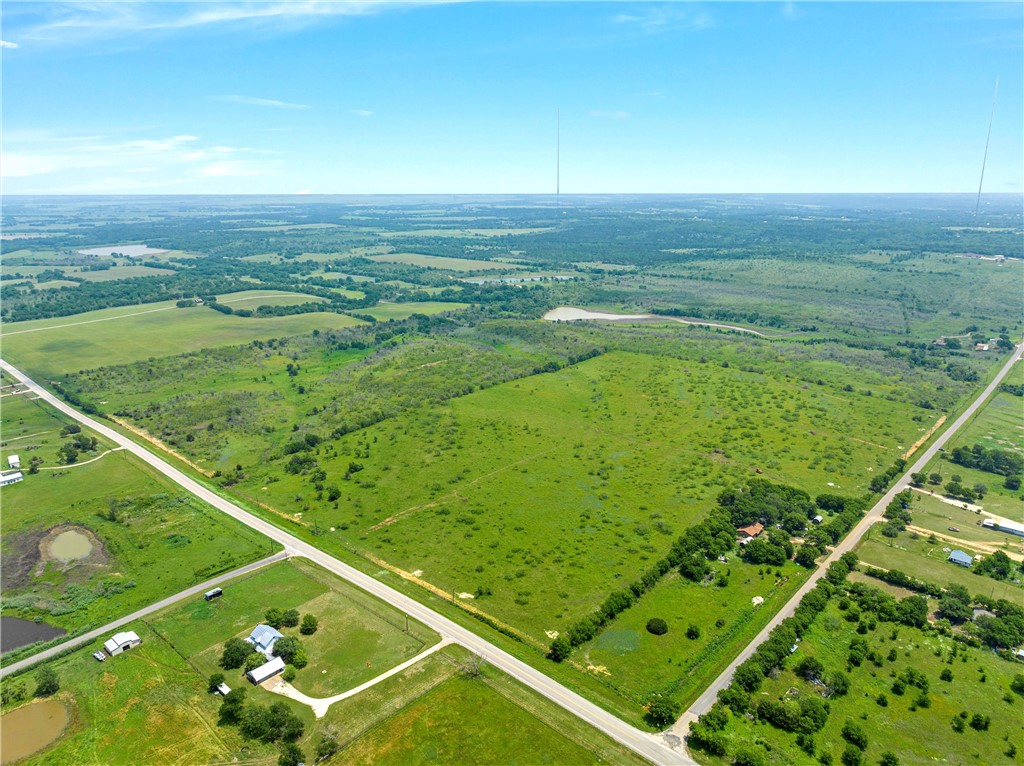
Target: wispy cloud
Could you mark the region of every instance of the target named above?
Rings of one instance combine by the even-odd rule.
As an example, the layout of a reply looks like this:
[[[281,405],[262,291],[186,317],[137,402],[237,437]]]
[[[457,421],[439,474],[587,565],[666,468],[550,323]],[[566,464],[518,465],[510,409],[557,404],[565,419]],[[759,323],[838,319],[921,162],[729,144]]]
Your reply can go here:
[[[4,40],[0,40],[0,49],[16,49],[20,46],[16,43]]]
[[[172,32],[178,30],[224,27],[233,31],[239,27],[258,28],[277,33],[300,29],[333,18],[368,16],[391,10],[461,1],[457,0],[287,0],[265,1],[255,0],[160,3],[147,0],[121,0],[117,2],[91,2],[65,0],[38,5],[42,19],[21,31],[23,38],[59,42],[87,41],[148,32]]]
[[[593,110],[588,113],[589,115],[594,118],[616,120],[623,120],[628,119],[632,116],[629,112],[621,110],[608,111],[606,110]]]
[[[631,13],[621,13],[611,17],[612,23],[633,29],[644,34],[660,34],[673,31],[698,31],[712,27],[714,23],[712,17],[706,12],[675,6],[662,6],[642,9]]]
[[[349,110],[350,115],[351,114],[358,117],[365,118],[371,117],[374,113],[373,111],[364,109],[353,109]]]
[[[309,107],[304,104],[295,103],[263,98],[240,95],[223,95],[210,97],[212,100],[254,106],[289,109],[305,109]]]

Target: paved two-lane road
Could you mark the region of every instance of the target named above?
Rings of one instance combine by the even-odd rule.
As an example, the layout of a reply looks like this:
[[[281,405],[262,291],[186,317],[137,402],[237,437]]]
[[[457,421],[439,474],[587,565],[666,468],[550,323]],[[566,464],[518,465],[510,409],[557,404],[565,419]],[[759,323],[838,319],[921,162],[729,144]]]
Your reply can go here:
[[[559,705],[638,754],[657,764],[696,766],[696,762],[684,751],[669,748],[658,737],[638,730],[469,630],[420,603],[237,506],[199,483],[181,471],[118,432],[79,412],[41,387],[7,362],[0,360],[1,368],[52,406],[121,446],[183,488],[216,508],[283,545],[288,553],[305,557],[378,597],[478,655],[496,667]]]

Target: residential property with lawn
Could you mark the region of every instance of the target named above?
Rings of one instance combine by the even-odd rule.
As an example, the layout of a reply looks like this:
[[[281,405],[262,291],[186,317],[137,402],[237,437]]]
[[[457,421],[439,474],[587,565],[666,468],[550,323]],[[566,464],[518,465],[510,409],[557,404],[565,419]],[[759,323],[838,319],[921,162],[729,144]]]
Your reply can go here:
[[[285,667],[285,663],[282,657],[274,657],[272,660],[246,673],[248,678],[253,684],[258,685],[282,672]]]
[[[272,656],[273,646],[278,639],[284,637],[281,633],[269,625],[263,624],[258,624],[253,630],[250,635],[244,640],[253,645],[255,649],[269,658]]]
[[[968,568],[972,565],[973,559],[970,555],[958,550],[953,550],[947,558],[948,561],[963,567]]]

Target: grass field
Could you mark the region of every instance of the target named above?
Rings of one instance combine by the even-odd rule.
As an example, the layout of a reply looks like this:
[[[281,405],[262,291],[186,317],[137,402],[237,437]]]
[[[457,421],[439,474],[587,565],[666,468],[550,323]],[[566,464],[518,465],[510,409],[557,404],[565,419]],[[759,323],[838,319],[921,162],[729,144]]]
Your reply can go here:
[[[770,746],[769,764],[817,764],[821,752],[831,753],[837,765],[846,743],[840,735],[845,721],[852,720],[867,732],[868,744],[861,763],[876,765],[883,751],[892,751],[902,766],[923,766],[936,763],[990,765],[1019,763],[1005,754],[1010,742],[1019,747],[1024,733],[1024,700],[1009,691],[1010,681],[1021,666],[985,650],[959,646],[953,658],[953,639],[890,623],[880,623],[864,636],[873,650],[883,656],[881,668],[866,660],[860,667],[848,667],[846,657],[850,641],[858,636],[855,623],[846,622],[833,603],[820,615],[805,636],[795,657],[812,656],[822,661],[828,673],[841,670],[850,674],[851,686],[848,695],[828,699],[831,711],[824,728],[815,735],[816,757],[807,756],[795,743],[796,735],[731,715],[725,730],[730,752],[759,743]],[[819,690],[787,669],[765,682],[758,699],[798,699],[802,696],[820,694]],[[920,692],[912,686],[901,696],[892,693],[893,676],[910,668],[923,672],[929,682],[930,707],[910,708]],[[963,711],[986,714],[992,719],[988,731],[977,731],[968,725],[961,734],[953,731],[950,721]],[[698,752],[699,761],[710,764],[732,763],[730,758],[712,758]],[[888,697],[888,706],[880,707],[875,700],[881,693]],[[953,681],[939,680],[943,669],[952,671]],[[896,660],[887,661],[889,650],[896,650]]]
[[[393,238],[398,237],[476,237],[485,238],[543,233],[556,230],[552,227],[525,227],[523,228],[478,228],[448,229],[417,229],[398,231],[385,231],[379,232],[380,236]]]
[[[279,317],[247,318],[222,314],[204,307],[177,309],[172,301],[90,312],[68,317],[4,324],[1,336],[5,360],[43,378],[103,365],[123,363],[225,345],[234,344],[355,325],[358,320],[342,314],[318,313]],[[271,291],[246,291],[219,296],[219,300],[236,308],[256,308],[261,305],[285,305],[318,300],[312,296]]]
[[[932,544],[923,536],[916,540],[906,533],[902,533],[892,543],[873,529],[865,537],[855,550],[862,562],[886,569],[897,569],[913,577],[942,586],[951,583],[962,585],[971,593],[998,599],[1002,598],[1019,603],[1024,597],[1024,590],[1021,586],[983,576],[947,561],[948,553],[943,548],[959,548],[972,555],[977,552],[967,544],[962,546],[940,540]]]
[[[628,698],[642,704],[654,693],[672,696],[686,708],[760,630],[806,579],[808,572],[792,563],[777,568],[747,564],[737,556],[728,564],[715,564],[716,571],[730,571],[728,587],[722,588],[708,583],[697,584],[684,579],[677,574],[667,577],[630,609],[611,622],[598,638],[582,646],[571,657]],[[657,637],[646,630],[646,622],[655,616],[664,619],[669,627],[668,633]],[[686,631],[693,624],[701,630],[698,639],[687,638]],[[752,600],[757,595],[765,600],[761,606],[754,606]]]
[[[403,319],[415,314],[431,315],[466,308],[471,304],[451,302],[409,302],[407,303],[382,303],[367,309],[360,309],[357,313],[373,316],[379,321],[385,321],[393,319]]]
[[[220,697],[207,693],[208,654],[215,653],[232,628],[253,622],[271,600],[283,607],[321,604],[325,596],[343,599],[356,606],[336,615],[328,605],[320,615],[354,622],[347,630],[380,630],[406,637],[392,609],[305,561],[290,559],[228,584],[221,600],[176,606],[151,619],[130,624],[143,640],[142,646],[100,664],[89,655],[99,647],[99,641],[49,663],[62,680],[57,697],[71,710],[71,722],[63,737],[47,750],[27,759],[24,763],[68,766],[89,763],[129,766],[140,763],[240,763],[269,766],[277,762],[278,748],[242,739],[236,727],[217,724]],[[334,763],[352,763],[356,757],[383,757],[399,743],[382,741],[382,733],[402,729],[400,748],[424,756],[436,750],[472,755],[472,762],[515,766],[525,763],[587,764],[601,762],[638,765],[641,761],[582,722],[484,664],[476,678],[460,675],[469,658],[466,651],[452,645],[356,696],[332,705],[325,718],[316,721],[309,707],[242,682],[252,703],[284,702],[306,725],[298,743],[311,763],[313,749],[325,731],[334,731],[345,753],[334,757]],[[313,641],[319,634],[301,639],[310,649],[311,665],[299,672],[297,687],[305,674],[339,673],[357,667],[373,676],[389,667],[381,648],[368,659],[358,652],[346,657],[342,647],[330,647],[330,656],[322,656]],[[434,642],[437,636],[410,620],[410,634]],[[553,761],[522,760],[526,752],[557,755]],[[32,671],[12,681],[25,681],[32,690]]]
[[[406,264],[427,268],[458,271],[469,271],[507,269],[512,268],[509,264],[489,261],[426,255],[413,253],[391,253],[369,256],[370,260],[381,262]]]
[[[814,494],[838,488],[849,495],[863,492],[873,472],[889,465],[905,442],[898,432],[913,432],[912,410],[881,398],[828,392],[793,381],[721,366],[616,352],[549,374],[495,386],[424,412],[414,412],[341,438],[317,456],[318,466],[341,491],[336,503],[318,501],[307,477],[282,471],[283,458],[263,464],[236,491],[288,514],[302,513],[302,524],[337,528],[317,542],[328,548],[347,542],[408,572],[422,571],[421,578],[443,592],[474,593],[480,586],[494,591],[473,605],[524,630],[533,640],[547,644],[546,631],[560,630],[659,558],[682,530],[700,518],[719,491],[742,483],[759,467],[767,478],[800,486]],[[358,462],[364,469],[342,481],[350,462]],[[776,419],[770,428],[764,426],[766,415]]]
[[[181,492],[125,451],[110,452],[98,460],[86,462],[110,447],[101,441],[95,452],[81,452],[78,464],[61,467],[56,455],[59,446],[70,438],[59,435],[67,420],[39,402],[9,395],[3,405],[4,457],[17,450],[26,472],[31,457],[43,458],[42,468],[19,483],[3,488],[3,614],[42,620],[72,632],[102,624],[191,585],[271,553],[276,547],[266,538]],[[86,558],[64,562],[41,551],[40,545],[52,530],[74,529],[90,539],[94,547]]]
[[[961,541],[966,545],[983,552],[989,549],[1000,548],[1019,558],[1024,552],[1024,538],[997,531],[981,526],[980,522],[987,517],[941,501],[933,497],[914,492],[914,500],[911,507],[913,526],[935,533],[948,544],[954,541]],[[958,531],[949,530],[950,526],[957,527]]]
[[[262,621],[268,605],[316,615],[321,623],[318,631],[310,636],[301,636],[296,628],[280,628],[284,634],[298,636],[309,653],[310,664],[299,671],[293,685],[301,691],[315,697],[330,696],[355,687],[419,653],[439,640],[436,634],[414,620],[408,622],[409,630],[402,614],[304,560],[294,560],[271,566],[225,588],[225,596],[213,602],[197,601],[165,613],[151,626],[207,676],[217,671],[223,644],[229,637],[247,637],[254,626]],[[243,682],[241,671],[233,671],[237,682]]]

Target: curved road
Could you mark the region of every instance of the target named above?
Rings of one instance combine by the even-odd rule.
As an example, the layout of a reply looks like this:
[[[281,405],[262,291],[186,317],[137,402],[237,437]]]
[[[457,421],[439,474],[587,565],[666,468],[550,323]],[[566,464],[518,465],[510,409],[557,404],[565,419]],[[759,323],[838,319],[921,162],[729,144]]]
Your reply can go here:
[[[672,749],[658,737],[638,730],[472,632],[408,596],[399,592],[239,507],[195,481],[183,472],[116,431],[77,411],[37,384],[7,362],[0,360],[0,368],[34,392],[52,406],[121,446],[180,486],[216,508],[283,545],[289,554],[303,556],[383,600],[478,655],[496,667],[549,699],[641,756],[657,764],[695,766],[696,762],[685,751]]]
[[[898,493],[909,486],[911,474],[922,471],[927,464],[959,429],[970,419],[992,394],[1024,352],[1024,344],[1020,344],[989,385],[985,389],[957,419],[930,447],[926,449],[906,472],[876,504],[820,565],[808,580],[723,672],[688,709],[676,724],[662,735],[668,746],[678,747],[692,722],[700,715],[710,710],[721,690],[727,687],[736,668],[752,655],[755,650],[768,636],[771,630],[788,617],[792,616],[804,595],[814,587],[832,563],[855,546],[871,525],[880,519],[886,507]]]

